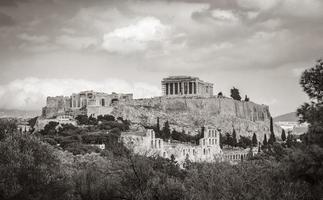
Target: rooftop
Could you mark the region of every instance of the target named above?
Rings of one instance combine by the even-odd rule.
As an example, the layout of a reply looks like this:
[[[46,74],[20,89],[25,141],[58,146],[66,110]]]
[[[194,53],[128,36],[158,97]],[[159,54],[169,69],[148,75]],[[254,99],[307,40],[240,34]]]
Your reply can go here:
[[[166,81],[179,80],[177,79],[184,80],[190,80],[195,79],[208,84],[212,84],[213,85],[212,83],[206,82],[201,80],[200,78],[192,76],[179,75],[177,76],[169,76],[165,78],[162,79],[162,81]]]

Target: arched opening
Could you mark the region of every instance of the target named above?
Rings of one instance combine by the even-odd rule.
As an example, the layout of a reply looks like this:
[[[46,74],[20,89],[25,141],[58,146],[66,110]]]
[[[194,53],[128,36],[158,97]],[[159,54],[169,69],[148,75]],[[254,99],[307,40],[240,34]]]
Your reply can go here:
[[[111,100],[111,104],[119,103],[117,102],[120,101],[116,98],[115,98]]]
[[[101,106],[105,106],[105,99],[101,99]]]

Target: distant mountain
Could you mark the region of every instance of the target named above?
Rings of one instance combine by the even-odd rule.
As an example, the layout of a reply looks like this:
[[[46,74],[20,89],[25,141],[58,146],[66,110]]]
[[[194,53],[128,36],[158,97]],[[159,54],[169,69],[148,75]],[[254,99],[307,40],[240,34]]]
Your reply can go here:
[[[278,121],[282,122],[286,121],[291,122],[297,122],[299,119],[297,115],[296,116],[296,112],[293,112],[285,114],[273,118],[274,122],[280,122]]]
[[[0,109],[0,118],[29,118],[39,116],[41,114],[40,111],[32,111],[20,110],[4,109]]]

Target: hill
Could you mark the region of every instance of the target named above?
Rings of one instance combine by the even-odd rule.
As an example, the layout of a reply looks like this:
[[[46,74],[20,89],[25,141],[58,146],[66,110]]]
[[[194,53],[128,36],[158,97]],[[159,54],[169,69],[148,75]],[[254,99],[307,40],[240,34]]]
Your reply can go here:
[[[23,110],[7,109],[0,109],[0,118],[30,118],[35,117],[40,115],[40,112],[38,111],[29,111]]]
[[[139,99],[128,102],[120,102],[114,109],[112,114],[117,117],[123,117],[124,119],[128,119],[133,123],[148,126],[156,125],[157,117],[159,117],[161,126],[167,120],[172,128],[178,131],[182,131],[183,128],[187,134],[193,133],[201,127],[205,125],[210,125],[219,128],[224,132],[232,132],[234,128],[237,134],[251,137],[255,133],[257,134],[257,138],[261,141],[265,133],[268,137],[270,133],[269,128],[270,121],[269,123],[270,116],[269,107],[265,105],[260,105],[252,102],[238,101],[228,98],[221,98],[213,97],[209,98],[189,97],[175,97],[173,98],[157,97],[156,98],[146,99]],[[281,132],[279,128],[275,126],[275,133],[279,133]]]
[[[293,112],[285,114],[273,118],[274,122],[283,122],[285,121],[288,122],[286,121],[291,122],[297,122],[299,119],[297,115],[296,116],[296,112]]]

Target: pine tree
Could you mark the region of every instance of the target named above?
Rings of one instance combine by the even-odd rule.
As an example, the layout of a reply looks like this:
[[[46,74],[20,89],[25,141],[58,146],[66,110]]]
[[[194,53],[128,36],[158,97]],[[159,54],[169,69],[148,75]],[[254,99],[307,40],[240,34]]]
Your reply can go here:
[[[233,87],[230,91],[231,93],[231,97],[235,100],[241,101],[241,98],[239,90],[237,88]]]
[[[227,132],[225,138],[225,140],[223,140],[223,144],[225,144],[231,146],[232,146],[232,135],[231,137],[230,133]]]
[[[286,139],[286,141],[287,147],[291,147],[292,146],[293,138],[291,134],[289,132]]]
[[[286,134],[284,129],[282,129],[282,132],[281,137],[282,141],[285,141],[286,139]]]
[[[205,131],[205,127],[203,127],[205,126],[201,127],[201,133],[202,137],[206,136],[204,135]]]
[[[263,143],[264,148],[265,147],[267,147],[268,142],[267,141],[267,137],[265,133]]]
[[[157,123],[156,128],[157,132],[160,132],[160,126],[159,117],[157,117]]]
[[[169,139],[171,134],[170,127],[169,128],[169,123],[167,120],[164,124],[163,131],[162,130],[163,134],[163,139]]]
[[[238,142],[237,141],[237,137],[235,129],[233,129],[232,136],[232,146],[236,147]]]
[[[273,123],[273,119],[274,118],[270,117],[270,133],[273,134],[274,134]]]
[[[268,140],[268,144],[273,145],[274,143],[275,141],[276,143],[276,139],[274,133],[271,133],[269,139]]]
[[[250,100],[250,99],[246,94],[245,96],[245,100],[243,101],[249,102]]]
[[[274,142],[276,142],[276,140],[273,127],[273,119],[274,118],[270,117],[270,136],[268,140],[268,144],[273,145]]]
[[[258,143],[256,134],[254,133],[252,138],[252,142],[253,146],[257,146],[257,142]]]
[[[220,141],[219,142],[221,150],[223,147],[224,138],[221,132],[218,134],[220,134],[220,138],[219,136]]]

